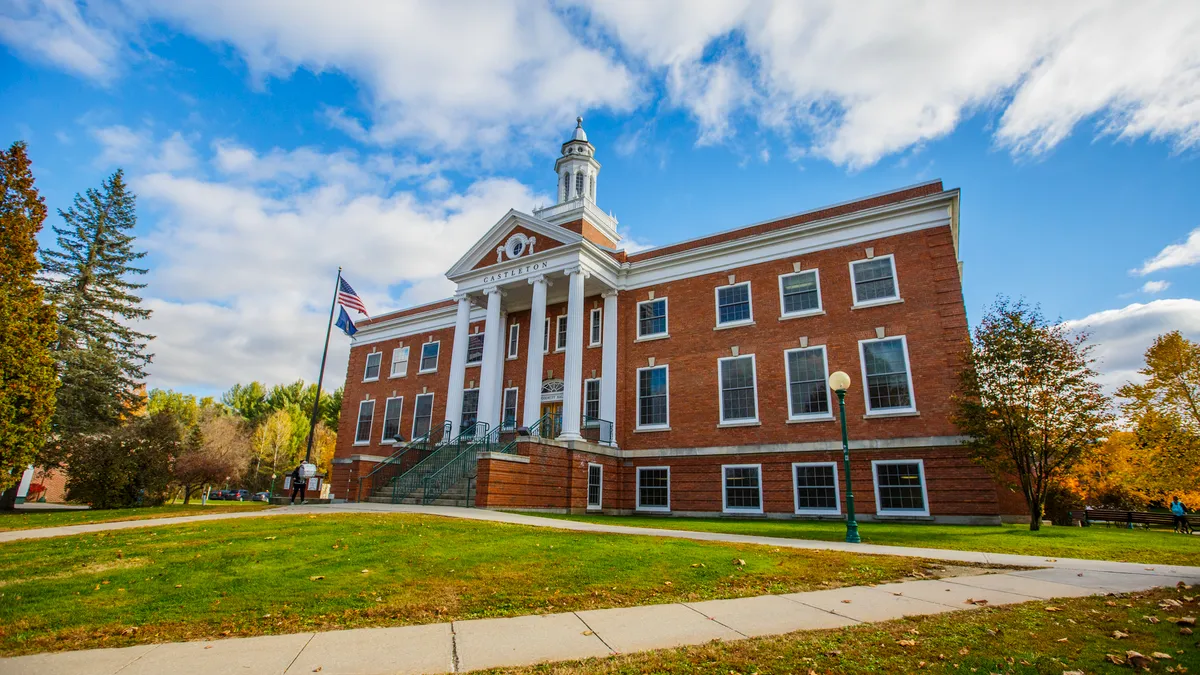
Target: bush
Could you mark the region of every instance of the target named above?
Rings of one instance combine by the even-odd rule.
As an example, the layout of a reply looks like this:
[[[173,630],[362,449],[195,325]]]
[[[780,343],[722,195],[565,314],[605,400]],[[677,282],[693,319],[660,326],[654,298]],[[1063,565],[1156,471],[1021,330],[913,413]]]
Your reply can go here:
[[[166,499],[171,473],[171,465],[180,448],[183,435],[182,427],[171,415],[156,414],[135,419],[112,431],[74,438],[66,447],[69,470],[66,495],[70,501],[86,503],[97,509],[159,505]]]

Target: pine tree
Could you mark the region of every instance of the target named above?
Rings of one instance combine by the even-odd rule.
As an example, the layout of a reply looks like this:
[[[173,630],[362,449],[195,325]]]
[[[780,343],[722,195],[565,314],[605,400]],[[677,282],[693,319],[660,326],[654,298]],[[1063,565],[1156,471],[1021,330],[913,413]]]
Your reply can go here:
[[[129,280],[148,271],[133,264],[146,254],[133,249],[133,229],[136,223],[135,195],[128,190],[120,169],[95,189],[88,189],[84,195],[77,194],[72,208],[59,212],[65,225],[55,227],[58,249],[42,251],[47,293],[58,309],[59,332],[54,347],[63,379],[54,427],[58,437],[90,432],[114,423],[108,407],[94,416],[89,408],[70,409],[70,403],[111,397],[120,412],[139,409],[142,395],[139,389],[152,355],[146,353],[146,345],[154,336],[136,331],[130,324],[149,318],[151,311],[143,308],[136,292],[146,285]],[[84,368],[84,372],[70,373],[73,368]]]
[[[46,217],[46,208],[35,187],[24,142],[16,142],[6,151],[0,149],[0,492],[8,490],[18,479],[44,441],[54,409],[56,378],[50,347],[55,338],[55,318],[53,308],[44,302],[42,288],[35,283],[39,268],[36,237]]]

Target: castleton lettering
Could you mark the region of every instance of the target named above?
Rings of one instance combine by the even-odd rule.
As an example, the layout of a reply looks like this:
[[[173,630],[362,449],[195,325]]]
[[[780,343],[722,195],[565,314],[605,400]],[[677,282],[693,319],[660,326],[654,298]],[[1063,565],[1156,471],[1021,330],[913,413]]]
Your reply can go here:
[[[546,269],[550,263],[546,262],[539,262],[514,268],[501,272],[485,276],[482,282],[489,283],[519,277],[533,272],[537,272]]]

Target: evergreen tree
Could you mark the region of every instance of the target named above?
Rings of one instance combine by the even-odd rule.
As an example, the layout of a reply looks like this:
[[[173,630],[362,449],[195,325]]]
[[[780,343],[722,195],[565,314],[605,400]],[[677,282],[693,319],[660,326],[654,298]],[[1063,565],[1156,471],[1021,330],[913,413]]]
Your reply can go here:
[[[61,438],[114,425],[111,405],[96,411],[88,407],[73,408],[72,403],[111,398],[119,411],[129,412],[140,408],[142,394],[138,386],[145,380],[145,367],[152,357],[144,349],[153,336],[136,331],[130,324],[148,318],[152,312],[141,307],[141,298],[135,293],[146,285],[129,280],[148,271],[133,264],[146,254],[133,249],[133,229],[136,223],[135,196],[127,189],[121,169],[102,183],[101,189],[88,189],[84,195],[77,195],[71,209],[59,212],[65,224],[55,228],[58,250],[43,250],[46,291],[58,310],[59,332],[54,346],[63,380],[53,431]],[[85,368],[85,373],[69,372],[76,368]],[[83,391],[71,391],[71,387],[83,387]]]
[[[13,501],[16,491],[11,489],[44,441],[54,409],[56,380],[53,359],[49,348],[55,337],[54,309],[44,302],[42,289],[35,281],[39,268],[36,237],[46,217],[46,208],[35,187],[24,142],[16,142],[7,151],[0,149],[0,492],[9,491],[5,503]]]

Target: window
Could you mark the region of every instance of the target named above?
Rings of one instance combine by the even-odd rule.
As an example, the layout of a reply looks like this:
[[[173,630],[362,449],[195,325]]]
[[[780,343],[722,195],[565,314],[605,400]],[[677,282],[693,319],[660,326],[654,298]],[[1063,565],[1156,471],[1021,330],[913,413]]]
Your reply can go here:
[[[518,357],[519,351],[519,344],[520,324],[514,323],[509,326],[507,358],[514,359]]]
[[[479,388],[473,389],[464,389],[463,392],[461,416],[459,429],[461,433],[475,425],[478,419],[479,393]]]
[[[360,402],[354,445],[369,445],[375,404],[373,399]]]
[[[722,465],[723,479],[723,507],[725,512],[745,512],[762,513],[761,465]]]
[[[636,508],[640,510],[653,511],[670,511],[670,467],[638,467],[637,474]]]
[[[585,419],[584,424],[595,424],[599,418],[600,410],[600,391],[601,379],[586,379],[584,382],[584,404],[583,408]]]
[[[466,366],[473,366],[481,364],[483,359],[484,345],[484,333],[475,333],[468,336]]]
[[[425,437],[430,432],[433,409],[434,394],[421,394],[416,397],[415,404],[413,426],[411,437],[413,440]]]
[[[588,470],[587,499],[587,509],[593,510],[602,508],[603,466],[598,464],[588,463]]]
[[[590,323],[589,346],[597,346],[601,344],[602,338],[602,308],[593,308],[590,312]]]
[[[668,393],[669,383],[668,370],[666,366],[660,366],[637,369],[637,398],[638,412],[636,428],[641,430],[654,429],[669,429],[669,400]]]
[[[838,492],[837,464],[831,461],[823,463],[796,463],[792,464],[795,495],[795,513],[800,514],[840,514],[840,504]]]
[[[749,281],[716,288],[717,316],[717,326],[724,326],[745,324],[753,321],[751,305],[751,290]]]
[[[505,430],[513,430],[517,428],[518,388],[514,387],[504,389],[503,394],[502,428]]]
[[[567,315],[562,315],[557,317],[556,326],[556,334],[555,351],[562,351],[566,349],[567,345]]]
[[[757,423],[758,417],[756,390],[756,370],[755,359],[753,355],[719,358],[720,403],[720,424],[734,424]]]
[[[575,192],[576,198],[584,197],[584,177],[583,173],[577,173],[575,179]]]
[[[550,320],[548,317],[545,321],[544,331],[543,346],[544,353],[549,353],[550,337]]]
[[[800,420],[808,418],[826,418],[831,416],[831,404],[827,382],[827,360],[824,346],[812,347],[785,351],[785,356],[788,391],[789,420]]]
[[[929,516],[922,460],[885,461],[877,460],[871,463],[875,477],[876,514],[912,515]]]
[[[390,373],[390,377],[404,377],[407,373],[409,359],[410,347],[405,346],[393,350]]]
[[[876,304],[899,299],[899,295],[895,272],[893,255],[887,255],[851,263],[853,298],[855,305]]]
[[[638,325],[637,336],[639,339],[668,336],[667,305],[667,298],[661,298],[637,303],[638,311]]]
[[[386,398],[385,407],[385,416],[381,441],[383,443],[392,443],[400,440],[400,425],[403,403],[403,397]]]
[[[367,354],[363,382],[379,380],[382,356],[382,352],[375,352]]]
[[[781,275],[780,280],[781,306],[781,317],[798,316],[820,313],[821,309],[819,279],[817,270],[810,270],[797,273]]]
[[[865,386],[864,390],[868,413],[916,412],[913,400],[911,376],[908,361],[906,338],[900,337],[860,341],[861,355]]]
[[[419,373],[426,373],[435,372],[438,367],[438,360],[440,348],[440,342],[435,341],[424,344],[422,347]]]

